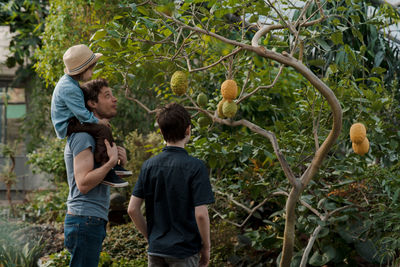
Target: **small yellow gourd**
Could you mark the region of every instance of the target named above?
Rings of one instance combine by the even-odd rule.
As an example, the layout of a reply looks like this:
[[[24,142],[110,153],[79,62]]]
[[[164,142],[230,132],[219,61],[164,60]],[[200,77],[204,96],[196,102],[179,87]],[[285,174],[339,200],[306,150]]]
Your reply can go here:
[[[363,143],[363,142],[366,137],[366,129],[363,123],[355,123],[351,126],[350,131],[350,138],[353,143],[359,144]]]
[[[236,82],[233,80],[226,80],[222,83],[221,88],[221,93],[224,99],[232,100],[236,98],[237,96],[238,90]]]
[[[361,155],[362,156],[366,154],[369,150],[370,145],[369,141],[367,137],[366,136],[361,144],[354,143],[353,141],[352,145],[353,151],[357,154]]]

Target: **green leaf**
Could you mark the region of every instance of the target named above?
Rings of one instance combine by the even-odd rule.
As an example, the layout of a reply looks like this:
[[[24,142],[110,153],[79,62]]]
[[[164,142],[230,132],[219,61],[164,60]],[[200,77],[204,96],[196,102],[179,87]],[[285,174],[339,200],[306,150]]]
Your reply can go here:
[[[376,248],[372,241],[369,238],[367,241],[363,242],[357,242],[355,245],[356,250],[359,255],[365,260],[372,263],[373,262],[377,252]]]
[[[313,266],[321,266],[327,263],[330,260],[328,260],[322,255],[317,251],[316,250],[309,260],[309,264]]]
[[[344,44],[343,41],[343,33],[340,31],[336,31],[338,32],[334,32],[331,36],[331,39],[334,43],[335,45]]]
[[[351,28],[352,34],[355,36],[357,36],[360,42],[363,42],[363,36],[361,32],[355,28]]]
[[[324,50],[329,51],[331,50],[331,47],[327,44],[325,40],[318,38],[315,39],[317,42]]]
[[[385,51],[381,51],[383,50],[379,51],[375,56],[374,61],[374,67],[379,67],[384,58],[385,54]]]
[[[105,29],[101,29],[97,31],[92,35],[92,38],[91,36],[90,41],[95,41],[101,39],[107,35],[107,31],[103,30]]]
[[[377,83],[381,83],[381,80],[379,78],[375,77],[369,77],[369,80],[373,81]]]
[[[375,73],[379,75],[384,73],[388,70],[387,69],[380,67],[374,67],[373,69],[372,67],[371,73]]]
[[[142,14],[146,16],[149,16],[150,14],[148,10],[144,7],[142,6],[136,6],[136,9]]]

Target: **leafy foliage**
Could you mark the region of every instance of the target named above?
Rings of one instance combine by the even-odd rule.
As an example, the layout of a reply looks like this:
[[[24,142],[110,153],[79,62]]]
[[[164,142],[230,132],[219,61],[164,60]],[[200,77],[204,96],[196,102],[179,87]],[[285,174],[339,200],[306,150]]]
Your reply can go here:
[[[64,140],[53,138],[48,140],[48,142],[34,151],[27,155],[29,159],[27,163],[31,164],[34,172],[41,172],[46,173],[51,175],[51,179],[56,185],[63,182],[67,182],[66,168],[64,160],[64,149],[66,141],[64,138]]]
[[[9,68],[17,67],[15,77],[11,85],[25,88],[25,93],[27,101],[27,112],[23,126],[20,130],[22,134],[29,134],[30,136],[27,140],[27,150],[30,151],[43,141],[42,137],[45,132],[49,132],[48,109],[46,109],[50,102],[50,95],[43,93],[44,85],[38,77],[33,67],[36,61],[33,56],[36,49],[41,46],[41,41],[44,28],[44,21],[48,12],[46,7],[49,1],[37,0],[30,1],[18,0],[0,1],[0,24],[9,26],[10,31],[12,35],[9,47],[10,56],[7,57],[6,64]]]
[[[67,209],[66,202],[68,195],[69,190],[68,185],[64,182],[58,184],[57,190],[45,190],[34,192],[27,195],[27,203],[17,205],[16,208],[17,212],[17,216],[26,220],[30,222],[37,223],[50,223],[54,222],[61,223],[64,221],[65,214]]]
[[[147,266],[147,263],[138,259],[131,260],[123,259],[119,259],[117,260],[112,258],[109,254],[105,252],[101,252],[99,262],[99,267],[136,267]],[[45,260],[41,266],[46,267],[59,267],[68,266],[70,259],[70,253],[65,249],[60,252],[49,255],[49,259]]]

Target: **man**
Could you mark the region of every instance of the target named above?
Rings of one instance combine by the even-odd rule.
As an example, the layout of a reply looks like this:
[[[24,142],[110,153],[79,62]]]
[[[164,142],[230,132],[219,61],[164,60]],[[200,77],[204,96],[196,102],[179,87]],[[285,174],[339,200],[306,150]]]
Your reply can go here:
[[[97,168],[94,168],[94,157],[95,141],[93,137],[87,133],[83,132],[73,133],[68,137],[64,152],[69,188],[69,193],[67,203],[67,212],[64,225],[65,245],[68,250],[71,254],[70,266],[75,266],[93,267],[98,266],[99,258],[103,241],[106,235],[106,226],[108,219],[108,214],[110,199],[110,187],[106,185],[102,184],[103,179],[112,168],[120,161],[123,166],[126,162],[126,152],[124,148],[111,144],[106,140],[104,141],[107,149],[108,161],[104,164]],[[101,79],[88,82],[82,87],[85,97],[87,108],[99,119],[109,120],[115,116],[117,112],[117,99],[113,96],[111,88],[109,88],[106,80]]]
[[[93,74],[93,70],[98,60],[103,55],[99,53],[94,53],[85,45],[81,44],[70,47],[64,54],[63,59],[65,67],[64,71],[65,73],[58,82],[53,92],[51,104],[51,119],[58,138],[62,139],[70,135],[74,132],[87,132],[93,136],[96,140],[95,155],[95,163],[102,164],[108,160],[104,143],[104,138],[113,143],[112,133],[107,120],[99,119],[89,110],[86,107],[84,95],[80,87],[79,82],[86,82],[90,80]],[[123,187],[129,184],[121,179],[117,172],[130,173],[118,165],[110,171],[102,183],[115,187]]]
[[[133,190],[128,209],[128,213],[138,229],[148,241],[149,245],[148,252],[148,266],[153,267],[162,266],[181,267],[208,266],[210,257],[210,238],[209,219],[207,205],[215,202],[211,187],[206,166],[199,160],[190,156],[184,148],[190,138],[191,127],[189,114],[185,108],[178,104],[172,103],[163,108],[158,114],[157,121],[167,145],[160,154],[146,161],[143,165],[137,182]],[[140,210],[143,201],[145,201],[147,223]]]

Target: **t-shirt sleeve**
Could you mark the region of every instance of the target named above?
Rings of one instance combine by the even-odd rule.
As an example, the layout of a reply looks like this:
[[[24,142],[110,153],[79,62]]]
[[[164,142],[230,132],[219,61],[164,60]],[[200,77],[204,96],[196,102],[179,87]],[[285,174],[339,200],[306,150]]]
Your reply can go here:
[[[144,180],[146,169],[144,166],[142,166],[138,179],[136,183],[132,192],[132,195],[136,197],[144,199],[145,197],[143,184],[144,182]]]
[[[195,207],[197,206],[214,203],[215,202],[209,177],[207,169],[203,162],[199,161],[199,168],[194,174],[194,175],[191,186],[193,199],[193,203]]]
[[[83,133],[76,133],[72,134],[68,140],[69,145],[73,155],[73,157],[76,157],[79,153],[88,148],[91,148],[92,153],[94,153],[95,147],[95,143],[94,139],[91,135],[81,132]]]

